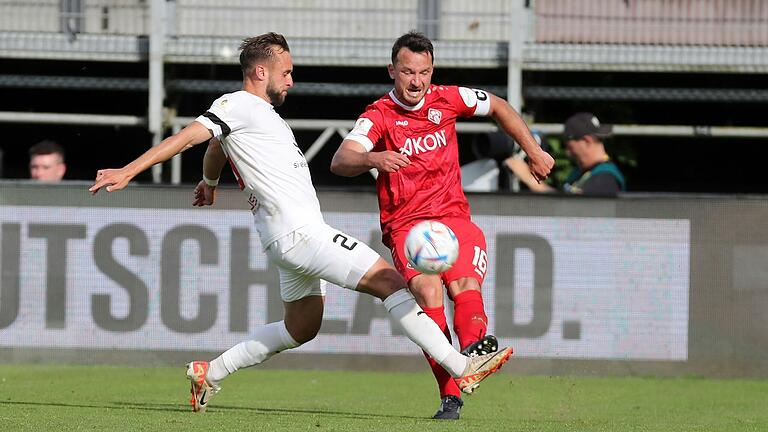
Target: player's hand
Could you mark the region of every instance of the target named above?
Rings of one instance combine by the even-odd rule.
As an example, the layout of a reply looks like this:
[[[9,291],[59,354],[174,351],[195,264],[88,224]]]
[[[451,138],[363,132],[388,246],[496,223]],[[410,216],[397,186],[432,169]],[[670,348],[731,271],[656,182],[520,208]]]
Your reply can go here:
[[[381,152],[370,152],[369,154],[371,165],[380,172],[386,172],[391,173],[399,171],[402,168],[410,165],[410,160],[404,155],[398,152],[388,150]]]
[[[202,179],[195,188],[194,191],[194,195],[193,206],[197,206],[200,207],[205,206],[209,206],[213,204],[215,200],[216,190],[216,186],[210,186]]]
[[[554,159],[550,154],[544,151],[541,151],[534,155],[528,155],[530,171],[534,179],[539,183],[544,180],[547,179],[554,165]]]
[[[98,170],[94,184],[89,188],[89,192],[94,196],[101,188],[105,188],[107,192],[112,192],[120,190],[127,186],[128,182],[133,178],[123,169],[105,169],[103,170]]]

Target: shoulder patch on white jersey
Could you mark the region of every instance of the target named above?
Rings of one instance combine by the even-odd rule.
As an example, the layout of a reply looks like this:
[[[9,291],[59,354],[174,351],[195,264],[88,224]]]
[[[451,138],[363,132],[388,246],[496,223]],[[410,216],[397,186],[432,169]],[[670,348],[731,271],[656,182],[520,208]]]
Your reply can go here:
[[[373,126],[373,122],[367,118],[359,118],[356,122],[351,134],[367,136],[370,130]]]
[[[228,98],[222,98],[216,105],[217,107],[225,113],[229,113],[230,109],[231,109],[232,105]]]

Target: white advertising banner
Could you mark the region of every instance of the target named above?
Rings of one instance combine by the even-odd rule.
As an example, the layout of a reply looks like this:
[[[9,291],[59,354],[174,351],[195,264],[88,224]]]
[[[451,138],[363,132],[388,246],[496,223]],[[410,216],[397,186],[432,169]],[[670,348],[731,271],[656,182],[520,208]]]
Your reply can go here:
[[[0,214],[0,347],[39,347],[222,351],[248,337],[248,330],[280,318],[282,312],[275,268],[269,268],[249,212],[230,210],[177,210],[157,209],[2,206]],[[488,271],[483,290],[491,333],[496,334],[504,345],[512,344],[517,357],[546,358],[686,361],[688,354],[689,220],[662,219],[490,216],[475,216],[475,222],[484,230],[488,243]],[[419,354],[419,350],[389,323],[380,301],[331,285],[321,335],[297,351],[318,353]],[[327,223],[365,242],[378,241],[379,225],[377,213],[325,213]]]

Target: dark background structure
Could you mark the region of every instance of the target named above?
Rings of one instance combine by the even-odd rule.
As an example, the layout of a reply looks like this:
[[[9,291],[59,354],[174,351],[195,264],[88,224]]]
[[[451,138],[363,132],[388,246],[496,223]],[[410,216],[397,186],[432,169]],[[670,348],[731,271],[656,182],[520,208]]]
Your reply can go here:
[[[768,76],[760,74],[650,73],[529,71],[524,73],[524,113],[536,123],[559,123],[576,111],[593,111],[604,123],[627,124],[682,124],[708,126],[745,126],[768,125],[765,115],[768,104],[760,91],[768,87]],[[768,142],[764,139],[734,138],[714,138],[703,135],[691,137],[616,136],[608,142],[608,149],[618,160],[628,179],[628,190],[632,192],[743,193],[764,193],[768,188],[764,172],[768,154]],[[5,111],[146,115],[147,88],[83,89],[72,85],[53,88],[35,77],[53,76],[70,78],[111,77],[130,83],[148,79],[147,63],[74,62],[23,60],[3,60],[0,73],[30,76],[29,83],[22,87],[0,86],[0,97]],[[147,149],[151,140],[145,128],[65,125],[37,125],[2,123],[5,138],[0,144],[3,178],[27,178],[27,147],[43,139],[55,139],[67,148],[68,180],[90,180],[98,168],[122,166]],[[297,84],[279,111],[285,119],[342,119],[352,121],[379,94],[372,91],[362,95],[334,94],[314,95],[302,88],[303,83],[328,83],[342,88],[365,83],[376,89],[385,89],[391,83],[384,64],[379,68],[335,67],[304,67],[296,65],[294,75]],[[241,76],[238,65],[171,64],[166,67],[166,82],[197,80],[228,84],[192,90],[169,88],[165,103],[180,116],[196,116],[205,111],[213,100],[227,89],[235,90]],[[440,67],[438,58],[433,82],[485,88],[504,96],[507,69],[452,69]],[[342,138],[335,136],[310,163],[313,177],[318,186],[372,186],[369,176],[352,179],[338,178],[329,172],[330,159]],[[198,181],[200,160],[205,146],[201,145],[185,153],[181,182],[190,183]],[[470,150],[471,134],[461,134],[462,163],[473,161],[474,155]],[[320,133],[313,131],[296,131],[300,146],[306,149]],[[138,181],[152,181],[148,173],[138,176]],[[687,94],[680,89],[694,89]]]

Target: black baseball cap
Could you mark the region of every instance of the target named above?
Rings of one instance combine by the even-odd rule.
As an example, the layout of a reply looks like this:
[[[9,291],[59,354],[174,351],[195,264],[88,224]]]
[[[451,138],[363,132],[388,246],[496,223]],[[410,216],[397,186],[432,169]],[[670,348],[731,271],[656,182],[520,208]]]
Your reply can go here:
[[[578,139],[587,135],[591,135],[600,138],[606,138],[610,136],[612,132],[612,125],[601,124],[599,120],[594,114],[587,112],[580,112],[567,119],[564,125],[564,135],[566,139]]]

